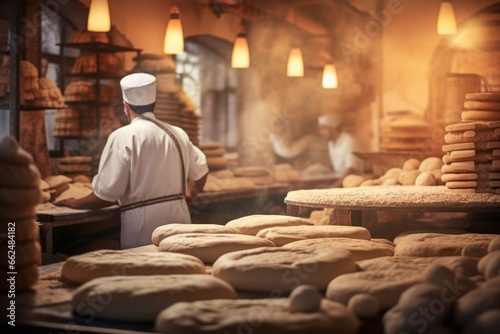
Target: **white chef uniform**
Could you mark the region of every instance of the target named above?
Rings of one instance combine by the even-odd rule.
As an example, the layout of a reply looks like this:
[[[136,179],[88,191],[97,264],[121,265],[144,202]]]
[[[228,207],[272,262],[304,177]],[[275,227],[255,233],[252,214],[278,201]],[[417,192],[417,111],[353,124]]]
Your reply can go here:
[[[354,138],[349,134],[345,132],[342,132],[334,143],[333,139],[328,141],[328,147],[330,159],[335,173],[344,173],[347,169],[351,167],[357,170],[360,170],[360,163],[358,159],[351,153],[356,150],[356,144]]]
[[[174,142],[164,130],[152,122],[141,118],[134,118],[130,124],[114,131],[109,137],[101,156],[98,173],[93,180],[94,193],[98,197],[106,201],[112,202],[117,201],[122,206],[168,195],[178,194],[182,192],[182,183],[186,184],[188,180],[182,180],[180,156]],[[121,212],[121,248],[124,249],[151,244],[152,233],[156,227],[170,223],[191,223],[190,216],[186,200],[182,199],[143,206]],[[198,180],[208,172],[205,155],[191,143],[187,134],[180,128],[158,121],[171,132],[177,139],[182,151],[186,178],[192,180]],[[144,112],[143,116],[157,121],[152,112]],[[130,99],[130,104],[142,105]],[[129,103],[126,99],[124,90],[124,100]]]

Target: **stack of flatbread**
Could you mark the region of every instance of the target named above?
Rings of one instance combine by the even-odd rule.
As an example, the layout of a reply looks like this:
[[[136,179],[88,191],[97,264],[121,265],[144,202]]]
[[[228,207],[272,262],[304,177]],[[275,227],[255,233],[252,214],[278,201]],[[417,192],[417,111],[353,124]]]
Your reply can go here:
[[[224,156],[226,152],[222,144],[215,142],[207,142],[199,144],[199,148],[200,148],[207,158],[207,164],[210,171],[222,170],[227,168],[228,162]]]
[[[52,135],[55,137],[66,137],[79,136],[81,133],[80,117],[80,113],[78,109],[58,109],[55,115],[55,119],[54,126],[52,130]]]
[[[500,93],[475,93],[467,94],[464,106],[466,110],[462,112],[462,123],[448,125],[445,129],[447,133],[445,137],[446,144],[442,148],[445,153],[443,157],[442,180],[450,190],[461,192],[472,192],[495,193],[500,194]]]
[[[92,157],[88,156],[73,156],[69,157],[64,157],[56,159],[55,160],[57,163],[56,169],[58,174],[62,174],[69,177],[73,177],[79,175],[85,175],[89,176],[91,171]]]
[[[20,66],[20,76],[19,80],[20,88],[20,104],[28,104],[32,103],[35,98],[35,96],[33,92],[39,89],[39,84],[38,71],[32,63],[28,61],[21,61]],[[5,98],[6,100],[10,93],[10,61],[4,61],[0,67],[0,98]]]
[[[410,152],[421,151],[428,155],[433,152],[424,152],[430,146],[424,142],[432,137],[432,129],[430,124],[426,122],[418,115],[408,112],[403,111],[399,112],[393,112],[385,116],[381,121],[380,138],[380,142],[379,144],[381,151],[398,152]]]
[[[123,73],[124,70],[122,61],[118,57],[117,55],[110,53],[99,53],[99,68],[97,68],[97,55],[94,53],[90,53],[88,54],[83,54],[78,57],[75,62],[71,72],[74,73],[102,73],[115,74],[119,75]]]
[[[17,142],[12,137],[4,137],[0,142],[0,167],[2,171],[0,175],[0,253],[2,257],[0,264],[0,271],[3,278],[0,282],[0,292],[10,291],[14,293],[30,289],[36,284],[39,275],[38,267],[41,263],[41,248],[39,242],[39,229],[35,216],[35,206],[42,202],[42,192],[39,185],[40,181],[40,173],[31,155],[21,148]]]

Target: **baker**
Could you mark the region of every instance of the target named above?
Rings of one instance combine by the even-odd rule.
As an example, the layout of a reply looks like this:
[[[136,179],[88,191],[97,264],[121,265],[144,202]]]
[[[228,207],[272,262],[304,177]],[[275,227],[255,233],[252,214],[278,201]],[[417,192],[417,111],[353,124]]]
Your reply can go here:
[[[121,248],[124,249],[151,244],[152,233],[156,227],[170,223],[191,223],[190,216],[186,200],[193,197],[203,189],[208,171],[205,155],[192,144],[188,136],[182,129],[157,120],[153,114],[156,98],[156,78],[152,75],[144,73],[136,73],[125,76],[120,82],[123,98],[124,112],[130,123],[112,132],[108,139],[101,155],[98,173],[93,179],[93,193],[81,199],[70,198],[56,204],[78,209],[97,209],[118,203],[121,208]]]
[[[362,166],[362,162],[351,153],[356,150],[357,146],[355,139],[348,133],[343,130],[340,116],[335,114],[328,114],[318,117],[318,126],[320,135],[326,140],[328,141],[328,147],[329,155],[334,172],[339,174],[339,179],[330,186],[335,187],[340,187],[345,176],[355,173],[361,172]]]

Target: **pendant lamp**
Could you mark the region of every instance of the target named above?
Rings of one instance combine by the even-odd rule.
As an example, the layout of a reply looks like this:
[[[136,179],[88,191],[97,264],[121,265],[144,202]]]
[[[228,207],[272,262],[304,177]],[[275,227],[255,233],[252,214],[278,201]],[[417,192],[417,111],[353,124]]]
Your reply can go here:
[[[457,30],[456,21],[454,10],[453,6],[450,0],[443,0],[441,4],[439,12],[437,27],[438,34],[443,35],[448,35],[455,34]]]
[[[322,83],[322,87],[326,89],[333,89],[338,87],[338,82],[336,69],[334,65],[332,64],[326,64],[324,67],[323,72]]]
[[[301,48],[292,48],[289,55],[287,67],[287,75],[290,77],[303,77],[304,75],[304,67],[302,53],[300,49]]]
[[[236,68],[249,68],[250,62],[249,49],[247,39],[245,33],[239,33],[234,43],[232,53],[231,63],[231,67]]]
[[[179,54],[184,52],[184,41],[182,25],[180,19],[180,12],[177,6],[172,6],[170,13],[170,18],[166,30],[164,44],[164,54]]]
[[[98,32],[108,32],[110,29],[110,16],[108,0],[91,0],[89,11],[87,26],[87,31]]]

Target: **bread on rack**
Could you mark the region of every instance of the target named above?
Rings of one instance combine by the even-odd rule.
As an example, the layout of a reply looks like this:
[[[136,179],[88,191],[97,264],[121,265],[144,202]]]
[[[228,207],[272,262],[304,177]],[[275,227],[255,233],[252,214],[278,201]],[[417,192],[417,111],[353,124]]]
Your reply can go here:
[[[51,79],[47,78],[39,78],[38,83],[39,89],[33,91],[34,99],[28,104],[30,105],[58,108],[65,106],[65,101],[63,96],[60,90],[57,86]]]
[[[68,43],[93,43],[91,42],[109,43],[109,39],[106,33],[93,32],[85,31],[79,31],[75,30],[72,34],[68,40]]]
[[[75,62],[71,72],[75,74],[76,73],[98,73],[96,72],[114,74],[120,75],[123,71],[123,66],[122,62],[118,56],[114,54],[110,53],[103,53],[99,54],[99,71],[97,68],[97,57],[95,53],[91,53],[87,54],[83,54],[78,57]]]
[[[22,60],[20,63],[20,75],[19,79],[20,91],[20,104],[29,104],[35,97],[33,92],[39,89],[38,76],[38,70],[31,62]],[[5,57],[6,61],[4,61],[0,67],[0,98],[7,98],[10,93],[10,66],[9,57]]]

